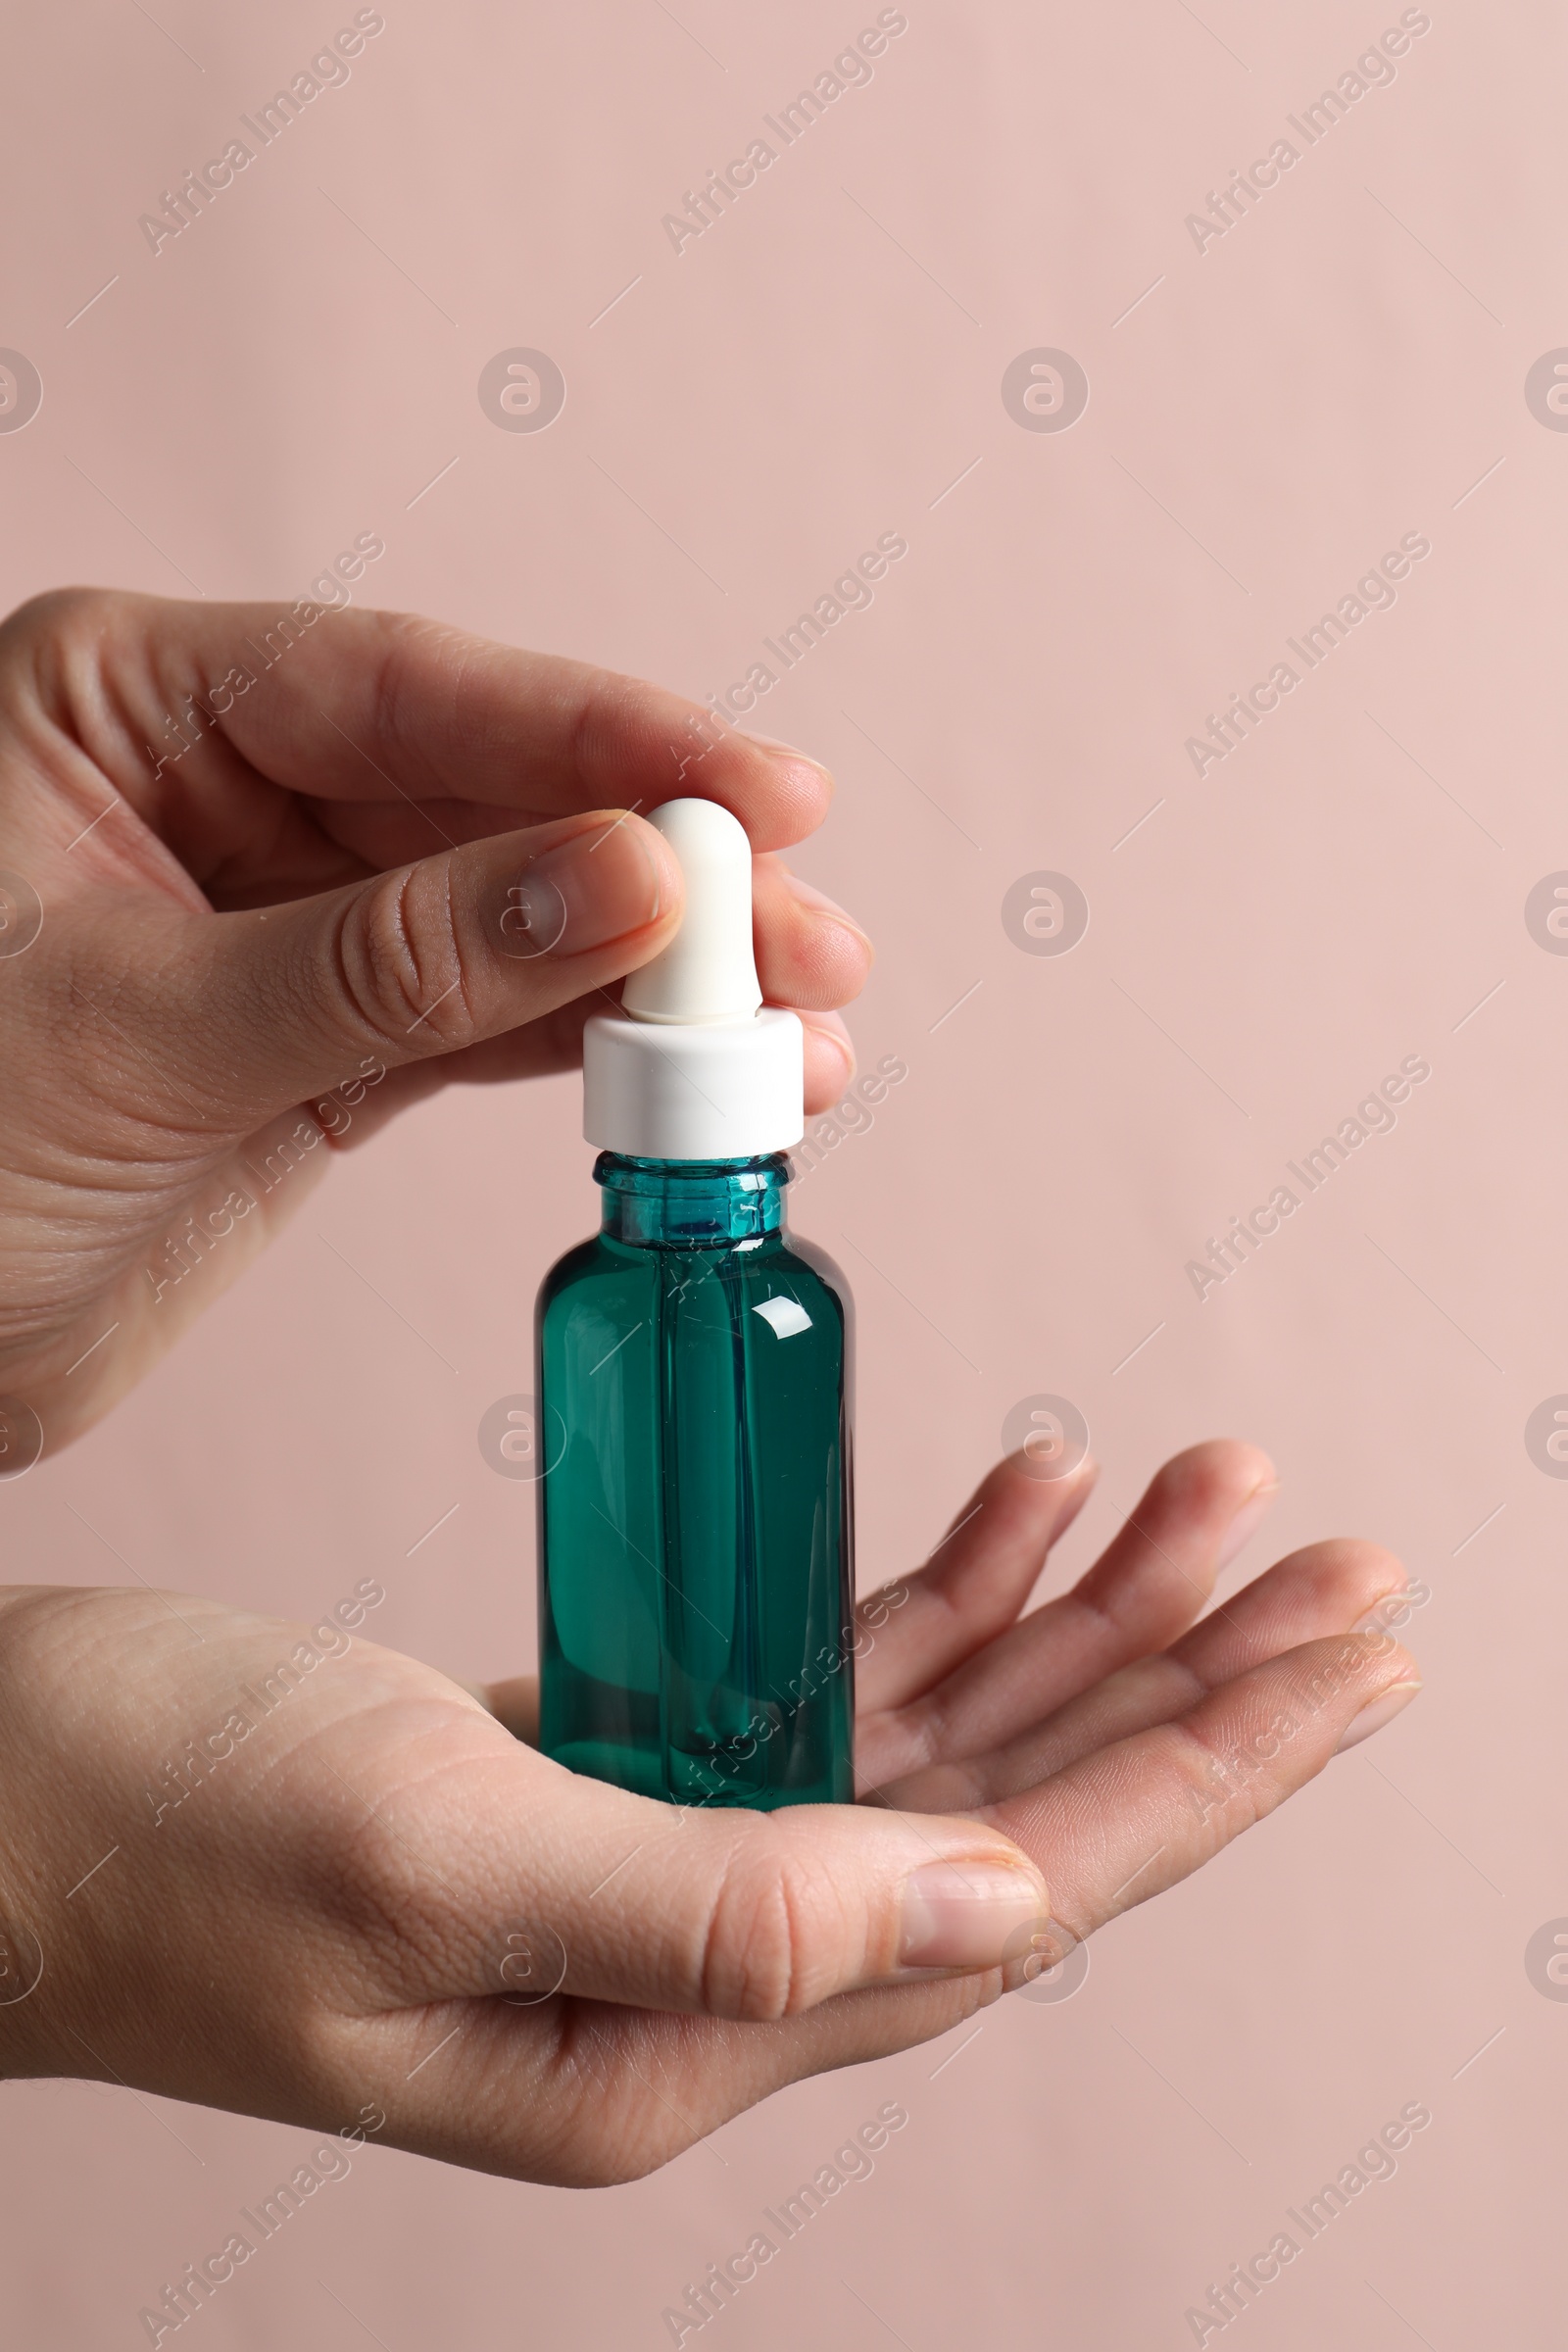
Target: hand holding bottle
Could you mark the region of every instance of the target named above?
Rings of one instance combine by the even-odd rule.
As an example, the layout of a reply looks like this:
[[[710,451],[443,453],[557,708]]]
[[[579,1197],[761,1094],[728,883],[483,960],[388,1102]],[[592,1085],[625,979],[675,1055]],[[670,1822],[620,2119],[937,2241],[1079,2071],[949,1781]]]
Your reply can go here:
[[[332,2131],[378,2107],[386,2142],[510,2177],[586,2186],[642,2175],[775,2089],[813,2073],[888,2054],[945,2032],[1108,1919],[1185,1877],[1413,1694],[1412,1665],[1376,1616],[1403,1574],[1377,1546],[1340,1541],[1298,1551],[1194,1626],[1220,1564],[1248,1538],[1272,1490],[1269,1464],[1251,1447],[1219,1442],[1168,1463],[1076,1590],[1020,1618],[1049,1545],[1089,1496],[1093,1469],[1045,1485],[1008,1462],[993,1471],[926,1568],[860,1605],[861,1803],[761,1813],[673,1808],[571,1774],[528,1748],[533,1685],[498,1686],[486,1705],[434,1671],[327,1623],[302,1628],[185,1597],[32,1589],[0,1603],[0,2073],[78,2075]]]
[[[482,1082],[560,1070],[578,1059],[583,1019],[679,925],[681,871],[655,830],[634,812],[686,790],[720,802],[744,821],[756,855],[757,948],[764,995],[805,1019],[808,1108],[835,1101],[854,1066],[836,1007],[862,985],[870,949],[848,917],[787,872],[775,854],[822,821],[832,784],[808,757],[738,734],[686,697],[571,662],[519,652],[408,615],[187,603],[74,589],[34,600],[0,627],[0,1086],[8,1113],[0,1184],[0,1396],[22,1399],[55,1449],[102,1414],[246,1266],[323,1172],[332,1151],[363,1141],[397,1108],[452,1080]]]

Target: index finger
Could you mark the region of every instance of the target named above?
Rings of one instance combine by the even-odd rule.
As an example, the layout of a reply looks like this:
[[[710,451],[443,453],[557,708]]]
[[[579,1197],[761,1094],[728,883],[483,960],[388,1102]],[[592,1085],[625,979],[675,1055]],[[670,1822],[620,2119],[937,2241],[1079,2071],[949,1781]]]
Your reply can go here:
[[[702,701],[574,660],[516,649],[416,615],[314,604],[206,604],[91,590],[69,590],[35,600],[10,618],[4,634],[29,682],[44,675],[43,708],[147,815],[148,746],[163,744],[172,715],[262,776],[300,795],[352,802],[463,800],[545,819],[605,806],[649,808],[685,794],[715,799],[741,820],[757,851],[790,846],[820,824],[833,790],[826,770],[801,753],[740,734]],[[157,782],[159,808],[212,792],[210,763],[170,764]]]

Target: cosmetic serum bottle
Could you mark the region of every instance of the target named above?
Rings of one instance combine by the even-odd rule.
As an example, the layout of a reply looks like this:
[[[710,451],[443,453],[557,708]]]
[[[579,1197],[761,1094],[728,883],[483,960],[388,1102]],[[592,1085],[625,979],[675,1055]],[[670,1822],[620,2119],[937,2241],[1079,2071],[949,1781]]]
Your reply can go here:
[[[715,803],[684,798],[652,812],[684,871],[686,909],[674,940],[625,982],[621,1015],[594,1014],[584,1030],[584,1137],[599,1149],[602,1229],[553,1267],[538,1297],[536,1396],[547,1463],[538,1484],[542,1748],[568,1768],[668,1802],[761,1808],[853,1799],[852,1306],[844,1277],[825,1255],[787,1231],[788,1148],[803,1137],[803,1029],[795,1012],[762,1006],[752,945],[752,853],[742,824]]]

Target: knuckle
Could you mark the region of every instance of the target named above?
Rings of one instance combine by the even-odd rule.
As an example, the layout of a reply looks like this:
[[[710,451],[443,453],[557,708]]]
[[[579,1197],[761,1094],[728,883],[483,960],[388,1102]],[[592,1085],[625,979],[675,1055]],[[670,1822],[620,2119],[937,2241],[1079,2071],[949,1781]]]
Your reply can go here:
[[[20,674],[30,682],[44,709],[65,724],[83,698],[88,697],[100,648],[118,624],[123,625],[128,606],[139,601],[104,589],[87,586],[65,586],[46,590],[24,601],[0,623],[0,651],[15,657]]]
[[[848,1931],[843,1898],[825,1874],[798,1855],[782,1853],[752,1837],[733,1855],[706,1928],[698,1975],[704,2006],[713,2014],[749,2023],[776,2023],[808,2007],[835,1987],[841,1978],[840,1958]]]
[[[906,1770],[927,1769],[940,1764],[949,1739],[953,1695],[944,1691],[940,1687],[897,1709],[893,1719],[901,1739],[901,1756],[907,1759]]]
[[[48,589],[29,598],[12,612],[5,621],[6,634],[32,639],[58,634],[94,634],[110,617],[122,601],[115,592],[91,586],[69,585]]]
[[[570,755],[578,773],[594,792],[604,786],[612,801],[618,796],[628,744],[646,748],[666,743],[670,737],[669,707],[674,698],[645,680],[605,669],[593,669],[581,680],[571,734]]]
[[[404,1055],[449,1052],[474,1041],[476,1027],[468,998],[451,901],[449,865],[442,859],[380,877],[351,900],[336,937],[337,982],[353,1019],[367,1036]]]
[[[432,701],[460,752],[469,747],[464,731],[468,712],[463,686],[466,656],[483,643],[459,629],[416,613],[382,611],[374,614],[378,646],[371,695],[371,713],[376,739],[406,767],[427,764]]]
[[[1099,1571],[1098,1565],[1073,1589],[1069,1603],[1079,1615],[1090,1638],[1102,1643],[1117,1640],[1123,1634],[1124,1620],[1144,1594],[1130,1586],[1110,1579],[1098,1583]]]
[[[1221,1843],[1255,1824],[1267,1806],[1261,1806],[1257,1773],[1245,1770],[1233,1750],[1192,1721],[1179,1721],[1170,1727],[1171,1737],[1167,1751],[1191,1805],[1204,1823],[1217,1816],[1222,1831]]]
[[[1169,1651],[1157,1660],[1138,1661],[1111,1678],[1112,1684],[1152,1695],[1157,1694],[1158,1703],[1182,1709],[1194,1708],[1209,1697],[1223,1677],[1218,1674],[1210,1676],[1189,1658]]]
[[[334,1836],[323,1855],[314,1897],[346,1934],[359,1956],[360,1968],[379,1987],[405,1998],[432,1987],[452,1961],[450,1907],[430,1871],[372,1814],[348,1836]]]

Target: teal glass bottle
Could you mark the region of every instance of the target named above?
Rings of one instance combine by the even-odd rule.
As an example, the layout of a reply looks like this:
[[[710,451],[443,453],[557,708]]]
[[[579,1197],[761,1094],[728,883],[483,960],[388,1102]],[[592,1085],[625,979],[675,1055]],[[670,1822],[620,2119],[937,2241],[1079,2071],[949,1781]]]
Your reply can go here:
[[[555,1265],[539,1293],[537,1396],[547,1466],[538,1484],[542,1749],[569,1768],[668,1802],[760,1808],[853,1799],[852,1306],[845,1279],[824,1254],[789,1235],[784,1209],[790,1163],[781,1152],[742,1159],[658,1160],[603,1151],[594,1171],[603,1192],[602,1230]]]

